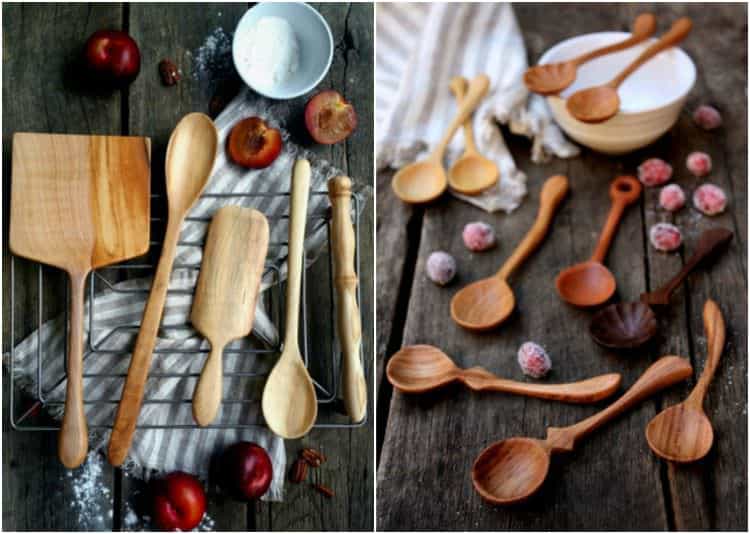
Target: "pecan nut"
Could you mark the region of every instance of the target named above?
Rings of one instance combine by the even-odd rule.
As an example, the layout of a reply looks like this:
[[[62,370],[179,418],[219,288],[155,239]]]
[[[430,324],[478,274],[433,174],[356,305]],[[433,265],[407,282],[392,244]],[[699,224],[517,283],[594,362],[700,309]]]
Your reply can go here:
[[[326,457],[320,452],[314,449],[310,448],[303,448],[300,454],[301,458],[305,460],[309,465],[316,468],[326,461]]]
[[[308,465],[306,461],[302,459],[297,459],[294,463],[290,473],[290,481],[294,483],[300,483],[306,479],[307,473]]]
[[[163,59],[158,65],[161,78],[163,84],[167,86],[171,86],[176,84],[181,78],[177,66],[173,62],[168,59]]]
[[[330,488],[321,484],[314,484],[313,487],[319,492],[329,498],[333,498],[335,494],[334,491]]]

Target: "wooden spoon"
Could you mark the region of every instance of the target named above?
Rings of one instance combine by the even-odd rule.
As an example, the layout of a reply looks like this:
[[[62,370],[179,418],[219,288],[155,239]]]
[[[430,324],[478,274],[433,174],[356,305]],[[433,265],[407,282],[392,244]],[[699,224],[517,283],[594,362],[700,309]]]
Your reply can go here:
[[[660,288],[650,293],[642,293],[640,302],[629,302],[612,304],[595,313],[589,327],[589,331],[595,341],[601,345],[611,348],[621,349],[638,347],[653,337],[657,330],[656,316],[650,305],[667,305],[673,291],[680,286],[687,276],[700,265],[706,265],[708,261],[715,258],[726,249],[733,236],[732,232],[723,228],[715,228],[704,231],[701,235],[694,253],[679,273]]]
[[[392,187],[396,195],[405,202],[416,204],[429,202],[439,197],[445,190],[447,186],[447,178],[442,162],[445,149],[457,130],[477,107],[488,90],[490,81],[486,75],[480,74],[469,82],[468,90],[458,109],[457,113],[443,137],[431,154],[424,160],[410,164],[398,171],[392,179]]]
[[[656,31],[656,17],[648,12],[637,16],[633,23],[631,36],[624,40],[608,46],[602,47],[566,61],[535,66],[528,69],[524,75],[524,83],[530,91],[544,95],[556,94],[568,87],[575,81],[578,67],[583,64],[595,58],[632,47],[650,37]]]
[[[537,247],[542,241],[550,226],[554,213],[568,191],[568,179],[560,174],[547,179],[541,191],[539,211],[533,226],[512,254],[495,275],[475,282],[459,290],[451,299],[451,316],[456,323],[465,328],[475,331],[484,331],[494,328],[504,321],[514,309],[516,299],[506,280],[512,273]]]
[[[144,312],[128,372],[115,418],[108,449],[108,457],[111,465],[120,466],[125,459],[130,446],[138,417],[166,297],[182,223],[188,212],[200,196],[209,181],[218,149],[218,134],[210,117],[200,113],[191,113],[182,118],[171,135],[167,150],[165,167],[168,202],[168,222],[161,255]]]
[[[311,171],[308,160],[298,159],[294,165],[291,188],[288,248],[288,278],[287,283],[285,337],[282,354],[268,377],[262,396],[262,411],[269,428],[278,435],[287,439],[295,439],[307,434],[315,422],[317,415],[317,401],[314,385],[301,356],[298,343],[299,311],[301,280],[304,252],[304,240]]]
[[[688,35],[693,25],[689,18],[685,17],[677,20],[667,33],[643,52],[614,78],[609,82],[603,85],[580,90],[568,97],[566,104],[568,112],[578,120],[589,123],[596,123],[605,121],[617,114],[620,107],[620,101],[617,89],[625,79],[647,61],[660,52],[681,42]]]
[[[463,128],[465,144],[465,150],[463,154],[451,167],[448,174],[448,184],[454,190],[465,195],[476,195],[494,185],[499,177],[499,169],[495,163],[479,154],[474,141],[471,115],[463,122]],[[463,77],[453,77],[450,83],[450,88],[456,97],[458,104],[462,103],[469,82]]]
[[[664,356],[652,364],[625,394],[605,409],[574,425],[562,428],[551,427],[547,429],[547,438],[543,440],[523,437],[516,437],[496,442],[484,449],[474,462],[471,474],[474,487],[483,499],[493,504],[507,505],[521,502],[537,491],[544,481],[549,470],[551,453],[572,452],[578,440],[653,394],[687,378],[692,375],[692,368],[687,360],[678,356]]]
[[[211,345],[211,351],[207,358],[193,395],[193,417],[200,426],[207,426],[216,416],[222,399],[222,356],[225,345],[232,340],[248,335],[252,328],[256,306],[269,240],[269,228],[267,218],[258,210],[234,206],[225,206],[217,211],[211,222],[207,237],[199,276],[191,311],[190,319],[193,326],[207,338]]]
[[[708,346],[708,358],[703,372],[693,391],[684,402],[666,409],[652,419],[646,428],[646,439],[653,452],[664,459],[684,463],[696,461],[704,457],[711,449],[714,437],[711,423],[703,409],[703,402],[709,385],[716,371],[725,340],[725,324],[718,305],[710,299],[704,304],[703,317]]]
[[[562,299],[576,306],[593,306],[601,304],[609,299],[616,289],[616,282],[614,276],[602,263],[605,258],[613,237],[625,208],[636,201],[640,196],[642,188],[640,182],[632,176],[619,176],[611,183],[609,191],[612,202],[612,206],[595,250],[590,260],[567,268],[559,273],[556,279],[557,291]]]
[[[563,384],[542,384],[521,382],[500,378],[479,366],[461,370],[447,355],[437,348],[429,345],[413,345],[403,347],[390,358],[386,370],[388,379],[394,387],[405,393],[424,393],[456,381],[460,382],[475,391],[497,391],[544,399],[575,403],[593,403],[609,396],[618,389],[622,376],[615,373],[602,375],[578,382]]]

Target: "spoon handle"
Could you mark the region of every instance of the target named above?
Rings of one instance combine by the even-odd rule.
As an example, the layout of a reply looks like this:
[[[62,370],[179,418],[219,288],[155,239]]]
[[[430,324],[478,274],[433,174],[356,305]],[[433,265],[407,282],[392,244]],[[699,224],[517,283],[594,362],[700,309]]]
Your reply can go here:
[[[572,451],[577,440],[634,406],[653,394],[687,378],[692,375],[692,368],[687,360],[678,356],[665,356],[658,360],[648,368],[628,391],[610,406],[598,413],[572,426],[560,428],[550,427],[547,431],[546,444],[552,452],[563,451]]]
[[[532,227],[512,254],[506,261],[496,275],[503,280],[507,279],[518,266],[534,251],[544,238],[550,226],[553,216],[561,202],[567,193],[569,187],[567,177],[560,175],[556,175],[547,179],[543,186],[540,197],[540,207],[535,221]]]
[[[610,185],[610,197],[612,201],[612,206],[595,250],[591,258],[592,261],[603,263],[625,208],[637,200],[640,196],[642,187],[639,181],[635,178],[631,176],[618,176]]]
[[[615,89],[631,74],[647,61],[660,52],[677,44],[683,40],[689,33],[692,27],[691,19],[687,17],[683,17],[674,22],[670,30],[657,41],[645,50],[641,54],[606,85]]]
[[[598,57],[629,48],[643,41],[652,35],[656,29],[656,19],[654,15],[650,13],[645,13],[638,16],[635,20],[633,26],[633,31],[630,37],[624,40],[608,46],[602,47],[581,55],[571,61],[578,66]],[[638,28],[638,33],[635,32]]]
[[[706,334],[708,350],[708,355],[704,369],[694,389],[686,401],[686,403],[697,407],[701,407],[709,385],[712,380],[718,365],[725,341],[725,324],[720,310],[716,302],[710,299],[704,304],[703,315],[704,329]]]
[[[304,250],[304,241],[307,209],[311,175],[310,164],[306,159],[298,159],[294,165],[291,183],[289,224],[288,235],[288,274],[286,293],[286,310],[285,336],[284,345],[286,347],[298,344],[299,307],[300,301],[301,278]],[[292,353],[292,351],[283,350],[283,354]]]
[[[484,74],[479,74],[469,82],[468,89],[463,100],[460,104],[457,113],[447,129],[445,134],[431,155],[431,159],[435,160],[440,164],[442,160],[445,149],[457,130],[466,120],[472,114],[486,94],[491,80]]]
[[[193,395],[192,404],[193,417],[200,426],[206,426],[214,420],[221,404],[223,375],[223,354],[224,342],[218,343],[211,340],[211,350],[205,362]]]
[[[613,394],[619,386],[622,376],[616,373],[601,375],[577,382],[558,384],[543,384],[519,382],[500,378],[479,366],[461,371],[458,379],[471,389],[477,391],[493,391],[511,393],[531,397],[573,403],[591,403],[596,402]]]
[[[464,99],[468,85],[468,81],[463,76],[456,76],[451,79],[450,88],[456,98],[458,104],[460,105]],[[464,139],[467,152],[477,152],[473,134],[471,116],[470,114],[463,123],[463,127]]]

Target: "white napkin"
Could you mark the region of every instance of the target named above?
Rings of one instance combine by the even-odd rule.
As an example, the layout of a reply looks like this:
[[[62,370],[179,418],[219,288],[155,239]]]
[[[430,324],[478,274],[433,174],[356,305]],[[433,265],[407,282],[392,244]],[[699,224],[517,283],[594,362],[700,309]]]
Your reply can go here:
[[[526,175],[516,167],[497,123],[509,125],[510,132],[532,138],[532,162],[543,162],[553,155],[564,159],[578,155],[579,149],[567,140],[555,124],[542,97],[529,94],[521,78],[528,65],[522,35],[510,4],[484,3],[377,3],[376,98],[377,168],[398,168],[423,156],[437,144],[458,108],[448,86],[452,76],[462,75],[469,79],[480,73],[486,73],[492,81],[489,93],[474,115],[474,132],[480,152],[497,163],[502,177],[497,185],[478,196],[467,196],[451,192],[455,196],[489,212],[500,210],[511,212],[519,205],[526,192]],[[459,130],[445,154],[449,166],[463,151],[463,136]]]

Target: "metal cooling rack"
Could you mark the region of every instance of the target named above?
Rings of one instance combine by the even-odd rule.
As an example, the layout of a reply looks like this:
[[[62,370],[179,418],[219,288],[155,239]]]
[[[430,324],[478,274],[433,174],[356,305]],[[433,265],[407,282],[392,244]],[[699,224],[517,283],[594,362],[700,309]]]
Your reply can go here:
[[[322,376],[310,369],[306,274],[303,268],[301,295],[301,333],[300,346],[305,364],[311,372],[319,403],[330,407],[320,411],[314,428],[352,428],[366,425],[368,414],[358,423],[352,423],[336,408],[340,358],[335,331],[333,268],[330,240],[330,208],[323,213],[308,214],[308,225],[317,221],[325,221],[328,256],[328,294],[330,301],[330,350],[321,355]],[[106,378],[124,381],[125,373],[102,372],[94,373],[86,371],[86,362],[98,357],[116,355],[129,358],[133,346],[120,350],[106,349],[106,341],[119,332],[133,332],[133,345],[139,325],[131,324],[97,327],[96,316],[96,300],[101,288],[118,292],[147,294],[148,290],[118,288],[106,275],[118,271],[122,274],[152,272],[156,265],[145,260],[161,242],[152,240],[149,252],[135,260],[93,271],[86,282],[90,304],[87,318],[90,333],[100,329],[111,330],[94,345],[90,335],[85,346],[84,359],[84,378]],[[41,343],[41,329],[45,312],[44,294],[47,267],[37,263],[37,333],[39,341],[36,353],[36,386],[30,406],[21,408],[15,386],[10,388],[10,423],[14,429],[24,431],[50,431],[59,429],[59,425],[36,424],[33,420],[40,408],[61,407],[65,402],[47,396],[66,379],[65,373],[50,388],[44,388],[46,374]],[[281,287],[281,273],[278,266],[266,262],[264,276],[271,276],[272,285],[262,294],[268,315],[279,333],[279,343],[266,348],[224,349],[224,355],[232,354],[238,357],[258,357],[264,354],[279,354],[282,348],[284,313],[284,294]],[[26,261],[11,254],[10,269],[10,355],[9,368],[11,384],[15,384],[17,376],[15,347],[19,340],[15,339],[16,280],[15,271],[17,261]],[[239,429],[265,425],[261,415],[260,420],[247,423],[227,421],[200,427],[194,424],[137,425],[138,429],[203,428]],[[360,232],[359,209],[363,199],[356,193],[352,193],[352,213],[355,235],[355,272],[360,273]],[[235,377],[244,381],[240,391],[249,392],[251,383],[266,379],[267,373],[239,372],[225,371],[225,378]],[[204,194],[200,199],[265,198],[280,196],[288,197],[290,193],[249,193],[245,194]],[[143,401],[143,405],[154,404],[184,405],[189,411],[192,398],[171,399],[151,398],[147,393]],[[152,373],[148,378],[189,378],[197,383],[198,373]],[[84,404],[116,404],[120,399],[98,398],[84,391]],[[222,398],[222,405],[259,403],[261,399],[248,397],[239,398]],[[208,349],[179,349],[178,354],[208,354]],[[190,329],[187,323],[180,325],[162,325],[161,331]],[[200,270],[200,264],[176,264],[172,271],[183,269]],[[196,242],[179,241],[178,246],[203,247],[203,240]],[[187,217],[187,221],[210,222],[210,217]],[[193,294],[194,288],[187,290],[170,289],[169,293]],[[168,349],[154,350],[154,358],[171,353]],[[269,248],[287,246],[287,241],[269,243]],[[89,425],[90,429],[112,429],[111,425]],[[269,222],[289,219],[288,214],[278,217],[269,217]],[[360,348],[360,357],[367,377],[366,361]],[[165,200],[159,195],[152,195],[152,203]],[[361,302],[361,283],[357,288],[357,300]],[[313,196],[327,195],[326,191],[314,191]],[[66,281],[66,301],[70,302],[69,288]],[[68,305],[64,313],[66,328],[68,323]],[[151,217],[152,223],[164,220],[157,217]],[[67,361],[67,342],[64,357]]]

